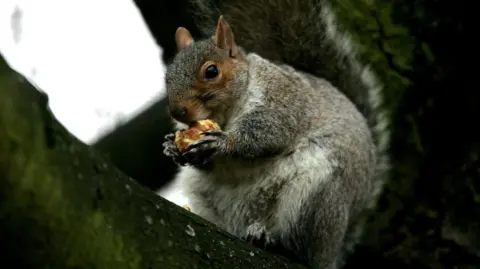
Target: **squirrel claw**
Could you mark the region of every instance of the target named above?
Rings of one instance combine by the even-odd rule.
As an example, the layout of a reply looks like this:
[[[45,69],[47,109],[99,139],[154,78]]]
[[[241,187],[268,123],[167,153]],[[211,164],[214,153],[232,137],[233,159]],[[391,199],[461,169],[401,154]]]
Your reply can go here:
[[[176,164],[181,166],[185,166],[187,162],[186,160],[179,151],[177,147],[175,145],[173,141],[174,140],[167,140],[167,141],[163,143],[164,150],[163,151],[164,155],[168,156],[166,157],[171,157]]]
[[[217,153],[218,151],[218,137],[205,137],[190,145],[185,153],[183,153],[183,157],[192,165],[203,165],[210,162]]]
[[[216,137],[224,135],[224,132],[222,131],[208,131],[201,133],[204,134],[206,136],[218,136]]]
[[[177,148],[175,146],[171,141],[168,141],[163,143],[164,150],[163,152],[166,156],[171,157],[176,157],[181,155]]]
[[[266,246],[273,243],[273,239],[272,239],[270,234],[267,230],[265,226],[264,226],[259,223],[253,223],[247,227],[246,236],[246,240],[250,243],[258,247],[261,247],[266,248]]]
[[[175,134],[174,133],[170,133],[170,134],[165,135],[164,139],[168,140],[169,141],[174,141],[175,137]]]
[[[215,155],[215,149],[204,149],[200,150],[199,148],[193,148],[183,154],[183,157],[192,165],[196,166],[200,166],[204,165],[208,163],[212,160]]]
[[[174,133],[170,133],[164,136],[164,140],[165,139],[169,141],[174,141],[176,136],[176,132],[172,132]],[[178,129],[180,130],[177,130],[181,132],[187,130],[185,129]]]
[[[206,137],[202,139],[201,139],[190,145],[187,149],[187,151],[189,151],[193,149],[198,149],[196,148],[205,147],[207,144],[209,149],[214,147],[212,142],[216,142],[217,140],[217,138],[212,138]]]

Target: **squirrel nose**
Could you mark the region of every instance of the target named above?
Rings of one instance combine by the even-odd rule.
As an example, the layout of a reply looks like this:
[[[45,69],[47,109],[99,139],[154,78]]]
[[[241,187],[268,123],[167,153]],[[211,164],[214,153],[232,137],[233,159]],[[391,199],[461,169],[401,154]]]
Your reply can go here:
[[[173,107],[170,111],[172,117],[177,119],[181,119],[185,117],[187,114],[187,108],[185,107]]]

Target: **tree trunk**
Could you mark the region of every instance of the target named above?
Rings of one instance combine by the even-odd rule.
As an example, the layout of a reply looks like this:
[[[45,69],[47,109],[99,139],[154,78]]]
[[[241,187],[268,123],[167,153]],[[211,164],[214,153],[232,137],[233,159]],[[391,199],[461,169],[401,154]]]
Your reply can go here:
[[[37,269],[83,268],[87,269],[154,268],[184,269],[189,268],[304,268],[282,257],[275,256],[252,246],[222,231],[198,217],[158,196],[132,179],[124,175],[99,153],[73,137],[59,124],[47,108],[48,102],[47,96],[39,92],[26,80],[8,67],[0,56],[0,257],[2,268]]]

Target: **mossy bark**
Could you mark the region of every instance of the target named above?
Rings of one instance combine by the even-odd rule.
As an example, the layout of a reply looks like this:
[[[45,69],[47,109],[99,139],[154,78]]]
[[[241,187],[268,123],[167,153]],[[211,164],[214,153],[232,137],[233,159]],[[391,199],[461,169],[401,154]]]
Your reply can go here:
[[[393,164],[392,177],[387,185],[377,211],[369,223],[363,247],[358,250],[352,262],[359,266],[360,261],[373,260],[382,262],[385,266],[399,268],[410,266],[418,268],[480,268],[480,164],[478,156],[480,152],[479,131],[474,125],[480,112],[480,96],[472,67],[464,62],[477,50],[473,45],[473,5],[465,1],[429,1],[341,0],[335,2],[337,13],[343,26],[350,31],[359,45],[364,62],[370,63],[385,85],[385,94],[391,115],[393,134],[391,148]]]
[[[9,68],[0,56],[0,259],[4,267],[25,269],[88,268],[114,269],[127,268],[167,268],[171,269],[200,268],[303,268],[285,259],[265,252],[229,235],[183,209],[165,200],[122,173],[100,154],[71,136],[56,120],[49,111],[47,96],[38,91],[20,75]]]

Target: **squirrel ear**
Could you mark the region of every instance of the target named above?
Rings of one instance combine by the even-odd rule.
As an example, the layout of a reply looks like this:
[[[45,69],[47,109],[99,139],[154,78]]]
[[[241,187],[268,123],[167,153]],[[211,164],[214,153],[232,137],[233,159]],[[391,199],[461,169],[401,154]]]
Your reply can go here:
[[[187,29],[183,27],[179,27],[176,31],[175,36],[176,43],[178,51],[182,50],[183,49],[193,43],[194,40],[193,39],[190,33]]]
[[[217,46],[222,49],[228,50],[229,52],[229,56],[234,58],[236,57],[238,53],[238,49],[235,43],[233,32],[228,23],[223,19],[223,15],[221,15],[218,21],[214,40],[215,40],[216,47]]]

